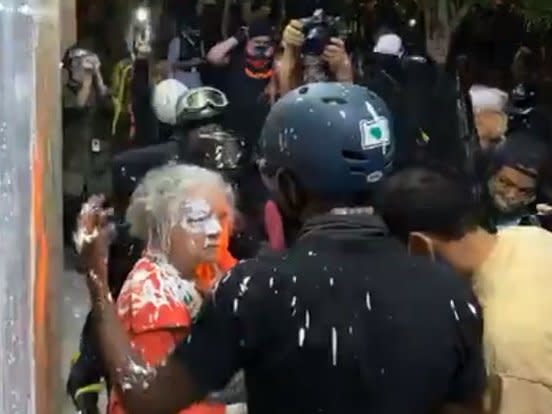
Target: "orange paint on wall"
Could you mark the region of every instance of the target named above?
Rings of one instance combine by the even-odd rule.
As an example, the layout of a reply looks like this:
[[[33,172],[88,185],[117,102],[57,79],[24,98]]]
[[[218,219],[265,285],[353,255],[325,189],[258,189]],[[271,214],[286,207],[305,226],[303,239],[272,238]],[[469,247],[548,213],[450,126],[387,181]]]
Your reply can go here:
[[[47,305],[49,276],[49,257],[47,231],[45,222],[44,199],[44,156],[41,152],[43,147],[39,137],[33,148],[32,171],[32,181],[31,208],[32,214],[31,241],[34,245],[35,261],[35,268],[31,270],[34,281],[33,303],[34,331],[34,344],[36,379],[35,387],[36,391],[36,405],[39,411],[48,410],[49,403],[47,390],[49,366],[47,341],[48,335],[47,330],[48,324]]]

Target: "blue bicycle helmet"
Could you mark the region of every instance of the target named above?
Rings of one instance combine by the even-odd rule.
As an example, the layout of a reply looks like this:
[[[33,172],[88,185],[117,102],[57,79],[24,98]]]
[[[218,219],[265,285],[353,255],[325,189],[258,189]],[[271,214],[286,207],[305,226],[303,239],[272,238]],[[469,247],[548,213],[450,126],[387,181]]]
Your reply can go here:
[[[315,83],[299,87],[282,97],[272,108],[265,122],[260,139],[260,165],[267,171],[283,168],[292,172],[307,190],[324,197],[342,197],[368,191],[373,184],[381,180],[391,168],[394,154],[394,138],[391,129],[392,123],[389,110],[383,100],[369,90],[358,85],[335,83]]]

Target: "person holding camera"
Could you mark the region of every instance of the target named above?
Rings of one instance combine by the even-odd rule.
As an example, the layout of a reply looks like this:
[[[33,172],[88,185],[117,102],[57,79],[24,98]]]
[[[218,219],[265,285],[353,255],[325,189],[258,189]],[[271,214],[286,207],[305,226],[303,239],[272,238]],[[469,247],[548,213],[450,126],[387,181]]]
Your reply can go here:
[[[291,20],[284,30],[283,35],[283,53],[279,62],[278,79],[280,89],[279,94],[283,95],[301,84],[324,81],[353,82],[353,68],[345,47],[344,41],[337,36],[337,31],[334,27],[334,18],[324,16],[323,11],[318,9],[310,18]]]

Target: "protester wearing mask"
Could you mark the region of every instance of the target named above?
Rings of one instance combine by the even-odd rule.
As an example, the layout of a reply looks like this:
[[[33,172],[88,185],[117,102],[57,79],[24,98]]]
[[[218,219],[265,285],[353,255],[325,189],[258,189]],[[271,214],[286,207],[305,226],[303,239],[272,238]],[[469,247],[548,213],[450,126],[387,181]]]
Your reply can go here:
[[[265,20],[255,22],[247,28],[242,28],[232,37],[216,45],[208,52],[207,60],[214,65],[225,67],[221,88],[228,98],[229,104],[225,125],[247,139],[248,152],[252,152],[256,143],[265,118],[269,108],[266,90],[272,76],[273,60],[275,48],[270,24]]]
[[[323,10],[317,10],[313,16],[297,20],[291,20],[284,30],[283,35],[283,44],[284,50],[279,63],[280,67],[278,72],[280,89],[280,94],[282,95],[304,83],[308,83],[326,81],[353,82],[353,67],[346,50],[344,41],[336,36],[330,38],[320,51],[306,51],[302,49],[306,42],[307,38],[311,34],[303,32],[307,25],[306,20],[316,19],[321,21],[325,27],[328,19],[333,20],[334,18],[326,16]]]
[[[169,45],[167,57],[168,62],[171,66],[171,76],[189,88],[202,87],[201,66],[204,62],[205,52],[199,29],[195,18],[191,17],[183,20],[177,36],[173,38]]]
[[[191,340],[178,346],[173,355],[157,368],[149,368],[131,347],[104,286],[106,268],[105,235],[100,204],[82,215],[80,230],[88,237],[82,255],[89,268],[89,287],[98,317],[96,327],[110,373],[118,385],[130,384],[120,395],[127,409],[135,413],[172,413],[202,398],[207,392],[227,382],[236,370],[243,366],[248,390],[248,412],[301,414],[319,412],[425,413],[435,410],[461,409],[476,414],[484,379],[478,332],[482,320],[470,311],[472,296],[461,280],[443,268],[431,265],[427,260],[408,256],[405,248],[387,234],[386,228],[369,206],[373,189],[389,168],[393,154],[393,139],[384,102],[363,87],[337,83],[309,85],[293,91],[275,103],[263,129],[260,146],[264,170],[286,219],[303,223],[288,252],[264,256],[238,265],[217,285],[212,302],[208,299],[199,321],[192,327]]]
[[[506,140],[496,149],[491,161],[491,170],[487,185],[489,208],[487,212],[487,217],[491,229],[520,224],[534,224],[529,218],[536,212],[530,208],[535,204],[538,188],[540,171],[548,159],[548,151],[546,145],[533,135],[525,131],[518,131],[508,134]]]
[[[552,235],[545,230],[530,226],[511,226],[493,235],[479,226],[478,206],[474,204],[471,188],[456,176],[425,168],[411,168],[402,171],[387,181],[383,199],[382,213],[392,232],[409,244],[412,252],[446,261],[460,273],[470,279],[483,310],[485,355],[488,374],[489,413],[516,414],[522,413],[543,414],[552,412],[552,334],[548,317],[552,311],[550,269],[552,265]]]

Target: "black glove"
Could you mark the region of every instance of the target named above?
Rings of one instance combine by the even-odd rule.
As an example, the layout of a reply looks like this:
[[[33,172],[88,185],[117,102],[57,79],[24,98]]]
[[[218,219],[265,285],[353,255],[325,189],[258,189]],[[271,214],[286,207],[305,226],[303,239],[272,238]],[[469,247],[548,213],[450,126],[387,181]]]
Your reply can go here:
[[[248,31],[247,27],[243,26],[232,36],[237,40],[239,45],[243,44],[247,41],[248,37]]]

